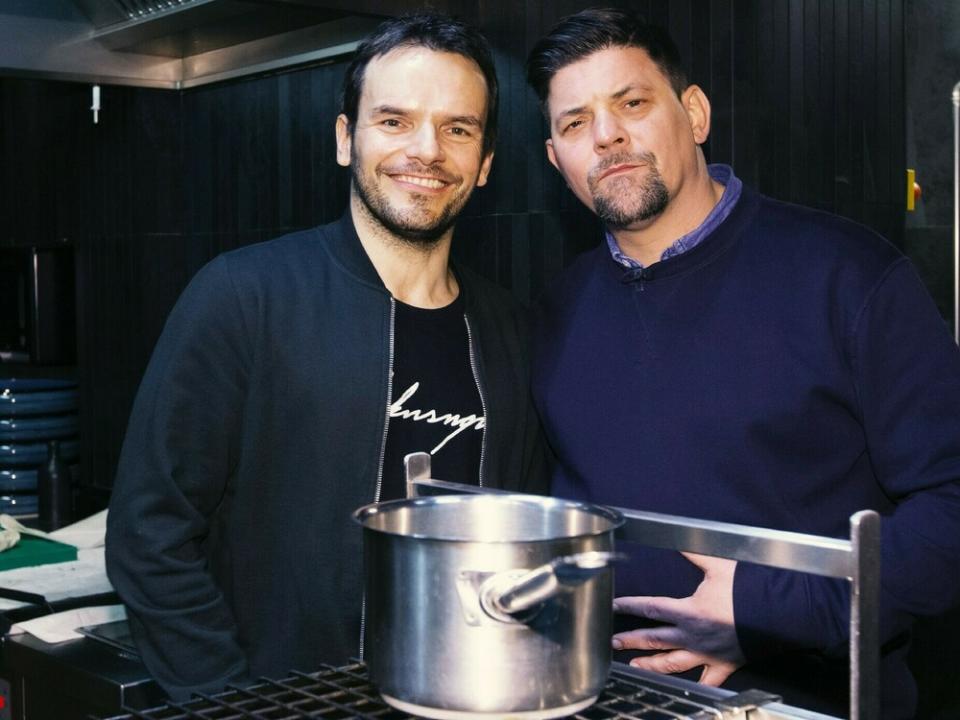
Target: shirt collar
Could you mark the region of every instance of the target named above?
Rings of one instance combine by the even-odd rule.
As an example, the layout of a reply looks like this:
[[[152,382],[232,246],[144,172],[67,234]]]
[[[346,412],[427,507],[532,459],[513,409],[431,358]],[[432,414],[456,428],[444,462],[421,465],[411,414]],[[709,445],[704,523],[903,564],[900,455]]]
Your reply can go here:
[[[735,176],[731,167],[724,164],[709,164],[708,169],[711,178],[725,187],[721,198],[701,224],[693,230],[675,241],[661,255],[661,261],[681,254],[695,247],[723,222],[734,208],[742,190],[742,182]],[[608,248],[614,260],[625,268],[642,269],[643,265],[634,259],[625,255],[622,251],[613,235],[608,230],[605,235]]]

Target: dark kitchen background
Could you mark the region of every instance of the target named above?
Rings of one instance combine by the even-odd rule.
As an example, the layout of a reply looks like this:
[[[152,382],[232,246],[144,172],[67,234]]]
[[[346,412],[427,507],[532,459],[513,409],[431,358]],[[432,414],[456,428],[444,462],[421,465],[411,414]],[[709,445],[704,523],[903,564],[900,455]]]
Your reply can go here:
[[[835,212],[873,227],[914,258],[947,322],[953,323],[951,89],[960,78],[960,8],[934,0],[685,0],[596,3],[577,0],[448,0],[430,4],[478,24],[493,44],[502,87],[500,135],[491,183],[475,196],[457,227],[455,254],[529,303],[576,254],[598,242],[598,227],[559,180],[543,153],[544,128],[533,93],[524,85],[523,64],[528,49],[559,17],[597,3],[635,7],[672,32],[688,62],[691,79],[705,89],[713,104],[713,128],[706,150],[709,161],[731,163],[743,181],[772,196]],[[337,53],[320,61],[182,89],[137,86],[101,80],[99,122],[93,123],[91,81],[67,81],[15,66],[0,74],[0,251],[34,247],[73,256],[73,299],[60,287],[59,309],[72,315],[61,331],[72,347],[45,357],[0,363],[0,376],[60,376],[78,380],[80,453],[75,482],[78,515],[105,507],[134,393],[169,310],[192,275],[217,253],[334,219],[344,210],[348,187],[347,173],[335,164],[333,127],[340,81],[349,56]],[[928,703],[958,693],[948,686],[946,652],[960,640],[956,619],[920,629],[917,660]],[[369,15],[387,15],[425,6],[419,2],[328,1],[302,4]],[[32,2],[0,1],[0,22],[39,12]],[[915,168],[923,192],[913,211],[907,211],[906,168]],[[7,36],[0,63],[18,52]]]

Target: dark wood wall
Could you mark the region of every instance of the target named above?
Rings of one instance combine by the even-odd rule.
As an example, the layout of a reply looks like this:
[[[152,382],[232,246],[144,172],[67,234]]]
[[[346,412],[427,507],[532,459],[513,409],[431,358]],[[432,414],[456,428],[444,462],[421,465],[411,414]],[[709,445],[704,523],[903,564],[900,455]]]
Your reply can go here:
[[[221,251],[336,218],[345,206],[349,179],[334,161],[333,124],[344,59],[325,65],[178,92],[104,86],[99,125],[91,122],[89,85],[0,77],[0,245],[69,244],[76,249],[78,290],[78,375],[81,382],[82,484],[91,504],[106,501],[132,399],[155,340],[177,295],[200,266]],[[714,104],[713,133],[705,149],[711,161],[732,163],[743,180],[774,196],[838,212],[875,227],[897,243],[903,228],[902,181],[904,162],[902,0],[650,0],[631,4],[671,30],[688,61],[692,80],[702,85]],[[543,155],[544,126],[534,97],[524,84],[523,65],[528,48],[561,16],[595,3],[577,0],[489,2],[461,0],[462,16],[478,22],[493,43],[503,90],[499,142],[492,180],[469,204],[455,243],[455,254],[528,302],[578,253],[598,240],[596,221],[576,202]]]

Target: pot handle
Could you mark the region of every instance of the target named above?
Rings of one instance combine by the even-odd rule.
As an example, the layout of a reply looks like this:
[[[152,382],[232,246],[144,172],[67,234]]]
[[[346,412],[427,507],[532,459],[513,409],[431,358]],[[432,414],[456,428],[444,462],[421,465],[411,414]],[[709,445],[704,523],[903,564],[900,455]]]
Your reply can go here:
[[[518,578],[515,571],[497,573],[484,582],[479,591],[480,605],[489,616],[502,620],[514,620],[513,616],[540,604],[566,590],[573,589],[603,571],[613,563],[626,558],[626,554],[610,551],[591,551],[557,558],[526,573]]]

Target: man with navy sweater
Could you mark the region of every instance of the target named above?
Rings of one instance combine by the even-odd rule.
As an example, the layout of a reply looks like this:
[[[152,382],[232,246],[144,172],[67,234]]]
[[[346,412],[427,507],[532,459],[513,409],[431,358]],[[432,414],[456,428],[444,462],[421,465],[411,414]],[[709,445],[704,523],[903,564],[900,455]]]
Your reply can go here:
[[[702,89],[687,82],[673,41],[629,12],[593,9],[567,17],[532,49],[527,77],[539,96],[549,125],[547,156],[579,199],[599,216],[607,230],[604,243],[580,257],[541,301],[534,342],[534,395],[557,460],[553,494],[638,509],[846,538],[850,514],[869,507],[882,513],[882,701],[885,718],[911,717],[917,692],[905,662],[913,616],[942,613],[960,598],[960,354],[910,262],[880,237],[845,219],[772,200],[743,185],[729,166],[707,165],[700,147],[710,131],[710,105]],[[849,586],[841,581],[720,559],[631,547],[631,561],[618,572],[617,611],[633,618],[631,627],[613,637],[613,648],[646,651],[633,665],[667,674],[693,670],[703,683],[781,690],[785,701],[837,714],[844,712]]]

